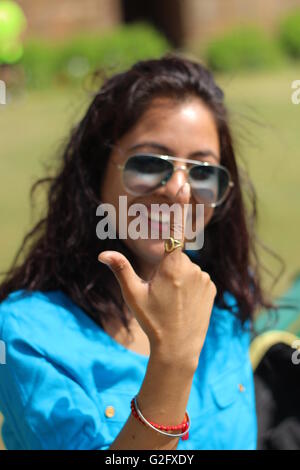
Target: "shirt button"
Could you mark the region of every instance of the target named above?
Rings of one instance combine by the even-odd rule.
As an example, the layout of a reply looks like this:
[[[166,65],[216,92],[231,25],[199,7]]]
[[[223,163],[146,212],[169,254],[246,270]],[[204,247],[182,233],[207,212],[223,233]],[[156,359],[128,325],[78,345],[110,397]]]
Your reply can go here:
[[[115,410],[113,406],[107,406],[105,412],[106,417],[110,418],[114,416],[115,414]]]
[[[245,388],[243,384],[240,384],[238,385],[239,389],[240,392],[244,392],[245,390]]]

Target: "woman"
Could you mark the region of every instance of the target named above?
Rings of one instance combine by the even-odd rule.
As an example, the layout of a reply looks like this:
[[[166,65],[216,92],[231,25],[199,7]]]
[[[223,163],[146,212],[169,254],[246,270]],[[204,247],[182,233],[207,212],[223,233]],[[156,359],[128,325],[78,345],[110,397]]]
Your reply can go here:
[[[62,166],[56,177],[42,180],[50,183],[47,214],[26,237],[19,253],[28,248],[23,263],[11,270],[1,287],[0,338],[6,343],[6,364],[0,366],[0,408],[4,416],[3,439],[8,449],[252,449],[256,446],[256,419],[253,375],[248,352],[250,333],[254,310],[269,305],[261,289],[251,228],[253,224],[245,208],[223,94],[206,67],[187,59],[170,55],[160,59],[139,62],[130,69],[107,80],[94,98],[83,119],[73,131],[64,152]],[[126,196],[128,207],[138,203],[145,205],[144,226],[155,226],[159,234],[158,238],[99,238],[97,210],[100,203],[111,204],[116,210],[116,233],[120,233],[119,212],[120,196]],[[205,239],[202,250],[184,251],[186,213],[166,221],[149,212],[152,203],[183,206],[189,203],[192,207],[193,228],[198,224],[196,205],[204,204]],[[167,239],[163,234],[166,227],[171,229]],[[125,215],[126,223],[132,221],[132,216]]]

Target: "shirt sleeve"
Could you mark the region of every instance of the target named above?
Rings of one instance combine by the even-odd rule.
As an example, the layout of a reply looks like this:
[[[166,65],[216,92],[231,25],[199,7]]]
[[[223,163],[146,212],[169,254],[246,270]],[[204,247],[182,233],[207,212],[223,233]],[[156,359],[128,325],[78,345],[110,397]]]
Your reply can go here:
[[[2,325],[1,337],[6,346],[6,363],[0,365],[0,407],[8,426],[14,430],[15,439],[22,449],[29,450],[99,450],[108,448],[103,431],[104,424],[101,420],[99,406],[84,389],[63,367],[44,355],[35,342],[33,337],[30,342],[20,330],[20,326],[17,320],[8,314],[8,318]],[[5,315],[5,312],[1,311],[1,315]]]

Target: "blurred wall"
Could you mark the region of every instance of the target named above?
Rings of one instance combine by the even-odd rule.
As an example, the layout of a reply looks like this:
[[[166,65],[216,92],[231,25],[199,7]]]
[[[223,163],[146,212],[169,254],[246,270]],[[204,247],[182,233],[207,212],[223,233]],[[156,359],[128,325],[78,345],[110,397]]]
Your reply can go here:
[[[181,0],[182,10],[182,16],[184,35],[184,42],[190,42],[197,38],[203,38],[208,39],[212,36],[227,29],[236,24],[242,25],[252,23],[260,25],[268,29],[272,29],[276,24],[279,17],[289,10],[300,7],[300,0]]]
[[[251,23],[257,23],[268,28],[272,28],[281,14],[300,5],[300,0],[51,0],[18,0],[28,18],[29,26],[27,34],[35,34],[51,36],[63,36],[81,30],[95,30],[108,29],[122,22],[128,23],[140,20],[146,20],[152,23],[160,30],[177,46],[192,42],[196,39],[208,39],[217,33],[225,30],[236,24]]]

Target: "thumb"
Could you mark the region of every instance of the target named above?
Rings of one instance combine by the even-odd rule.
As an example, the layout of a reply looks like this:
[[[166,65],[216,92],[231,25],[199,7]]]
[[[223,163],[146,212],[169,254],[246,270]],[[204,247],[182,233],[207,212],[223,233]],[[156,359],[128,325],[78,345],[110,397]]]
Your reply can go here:
[[[125,256],[120,253],[116,251],[105,251],[100,253],[98,257],[99,261],[109,266],[118,281],[121,288],[124,299],[128,305],[128,306],[132,306],[133,301],[137,295],[140,295],[146,291],[146,285],[144,281],[136,274],[133,268],[130,263]]]

